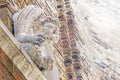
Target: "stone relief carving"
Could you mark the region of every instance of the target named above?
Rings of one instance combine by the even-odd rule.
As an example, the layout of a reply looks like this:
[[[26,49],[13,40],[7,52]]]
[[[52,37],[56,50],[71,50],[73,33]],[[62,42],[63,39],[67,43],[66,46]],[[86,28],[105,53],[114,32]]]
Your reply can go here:
[[[56,19],[54,19],[48,16],[46,18],[42,19],[40,18],[41,14],[45,12],[45,11],[40,8],[37,7],[33,5],[30,5],[26,7],[14,14],[13,17],[14,27],[15,37],[21,44],[21,45],[25,50],[31,58],[33,61],[43,73],[45,72],[53,69],[54,58],[53,51],[54,51],[53,44],[54,43],[57,41],[58,37],[56,31],[57,33],[57,28],[55,24],[56,24]],[[18,61],[20,61],[19,59]]]

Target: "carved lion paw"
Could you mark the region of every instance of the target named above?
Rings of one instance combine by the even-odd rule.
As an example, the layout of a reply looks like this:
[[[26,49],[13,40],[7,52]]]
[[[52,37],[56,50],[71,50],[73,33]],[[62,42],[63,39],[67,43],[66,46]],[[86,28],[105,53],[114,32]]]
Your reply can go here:
[[[45,40],[45,38],[40,34],[36,34],[34,37],[34,44],[40,46],[41,46],[41,45]]]

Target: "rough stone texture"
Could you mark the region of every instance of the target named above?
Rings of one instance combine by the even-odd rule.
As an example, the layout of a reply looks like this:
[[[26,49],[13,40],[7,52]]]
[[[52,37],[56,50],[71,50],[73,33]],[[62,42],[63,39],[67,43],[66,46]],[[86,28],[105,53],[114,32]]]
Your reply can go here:
[[[26,79],[16,66],[14,64],[4,52],[0,47],[0,72],[1,70],[0,75],[0,80],[4,80],[5,77],[5,80],[17,80],[15,79],[22,80],[26,80]],[[2,74],[2,75],[1,76],[1,74]],[[6,78],[6,76],[7,76],[7,77]]]
[[[11,16],[10,18],[11,14],[7,7],[6,2],[8,1],[4,0],[0,0],[0,18],[2,21],[7,27],[11,32],[12,30],[11,24],[12,26],[11,21],[12,23],[11,18]]]
[[[120,20],[119,11],[120,7],[119,4],[119,0],[71,0],[71,4],[74,12],[74,16],[76,21],[76,26],[79,32],[79,34],[81,38],[78,40],[79,48],[81,52],[81,59],[83,60],[82,63],[84,72],[86,72],[87,78],[90,80],[120,80],[120,53],[120,43],[119,45],[120,39],[120,29],[119,18]]]
[[[44,18],[45,16],[51,16],[51,17],[55,17],[56,14],[55,13],[56,13],[56,11],[52,11],[56,9],[51,7],[50,4],[47,2],[46,1],[43,1],[41,0],[41,1],[33,1],[34,2],[30,1],[30,3],[27,3],[27,4],[25,3],[25,4],[23,4],[23,5],[19,6],[19,2],[16,2],[17,0],[15,1],[15,0],[11,0],[12,1],[8,0],[8,1],[10,1],[10,5],[11,5],[11,7],[16,11],[17,11],[22,8],[22,6],[26,6],[26,5],[31,4],[31,3],[36,5],[39,6],[41,8],[41,7],[47,12],[45,12],[46,13],[40,16],[41,17]],[[52,75],[52,76],[48,76],[48,79],[53,79],[56,80],[56,79],[54,79],[55,77],[53,76],[57,74],[54,71],[53,74],[51,74],[51,72],[48,73],[49,75]],[[61,70],[60,75],[61,77],[63,77],[62,80],[66,78],[64,78],[64,73],[63,70]],[[51,46],[50,47],[48,45],[50,51],[46,51],[46,52],[50,52],[51,53],[52,52],[53,55],[53,52],[51,51]],[[20,0],[20,3],[24,3],[24,0]],[[57,51],[54,52],[55,55],[57,55],[58,53]],[[58,63],[61,62],[61,60],[59,60],[59,58],[58,58],[59,62]],[[57,66],[54,69],[57,69]],[[54,4],[53,2],[51,5]],[[63,66],[62,64],[61,66]],[[59,73],[57,73],[58,75]],[[38,3],[39,2],[39,4]],[[56,63],[55,64],[56,65]],[[53,75],[53,74],[55,74]],[[23,2],[22,2],[23,1]],[[62,67],[63,68],[63,67]],[[57,77],[57,76],[56,76]]]
[[[20,70],[21,74],[23,74],[27,80],[46,80],[39,70],[31,60],[30,58],[26,53],[19,45],[19,44],[16,40],[8,30],[4,24],[0,21],[0,46],[1,48],[10,59],[11,61],[12,59],[12,61],[19,70]],[[14,75],[16,75],[15,73]]]
[[[71,0],[71,4],[74,12],[74,16],[77,29],[76,30],[77,45],[78,45],[80,52],[81,61],[82,67],[82,71],[81,73],[84,79],[85,80],[120,80],[120,62],[119,64],[120,58],[120,43],[119,45],[120,39],[119,40],[120,34],[120,28],[119,19],[120,19],[119,15],[119,11],[120,7],[119,4],[119,0]],[[38,0],[33,1],[29,0],[30,2],[29,1],[30,4],[33,3],[40,6],[48,11],[54,13],[52,14],[48,14],[48,13],[45,15],[49,15],[54,16],[54,14],[57,14],[55,8],[56,4],[54,1],[56,0],[49,0],[43,1],[45,0],[39,0],[38,2],[36,1]],[[65,76],[64,75],[65,73],[63,64],[63,60],[59,51],[61,51],[60,45],[57,44],[56,46],[57,50],[59,47],[59,49],[55,54],[56,59],[58,63],[57,62],[60,74],[61,72],[62,79],[60,80],[65,80]],[[49,8],[48,10],[48,5],[52,8],[52,12]],[[52,1],[48,4],[44,2],[48,1]],[[22,0],[19,1],[24,1],[24,2],[20,2],[21,4],[25,2],[26,1]],[[14,9],[18,10],[18,7],[14,7]],[[21,6],[19,9],[22,8]],[[40,2],[39,4],[37,3],[39,2]],[[17,5],[18,4],[14,5],[17,6]],[[15,0],[11,0],[13,1]]]

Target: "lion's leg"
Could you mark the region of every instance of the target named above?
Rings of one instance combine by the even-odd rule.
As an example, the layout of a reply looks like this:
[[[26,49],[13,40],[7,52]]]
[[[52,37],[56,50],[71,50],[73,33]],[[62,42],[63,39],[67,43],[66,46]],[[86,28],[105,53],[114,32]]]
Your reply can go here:
[[[44,37],[40,34],[30,34],[24,33],[20,33],[15,36],[17,40],[21,43],[36,43],[40,44],[44,41]]]

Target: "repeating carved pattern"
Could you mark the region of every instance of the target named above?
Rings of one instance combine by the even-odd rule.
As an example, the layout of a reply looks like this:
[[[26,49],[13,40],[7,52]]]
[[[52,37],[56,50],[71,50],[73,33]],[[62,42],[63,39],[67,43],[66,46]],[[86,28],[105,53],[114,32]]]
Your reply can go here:
[[[63,50],[62,52],[63,52],[62,54],[64,59],[64,63],[66,72],[67,80],[83,80],[80,70],[81,70],[80,55],[79,56],[80,52],[77,48],[75,31],[75,25],[73,13],[71,8],[70,1],[68,0],[57,0],[58,5],[57,6],[58,13],[58,17],[60,21],[61,26],[60,29],[60,38],[59,42]]]

